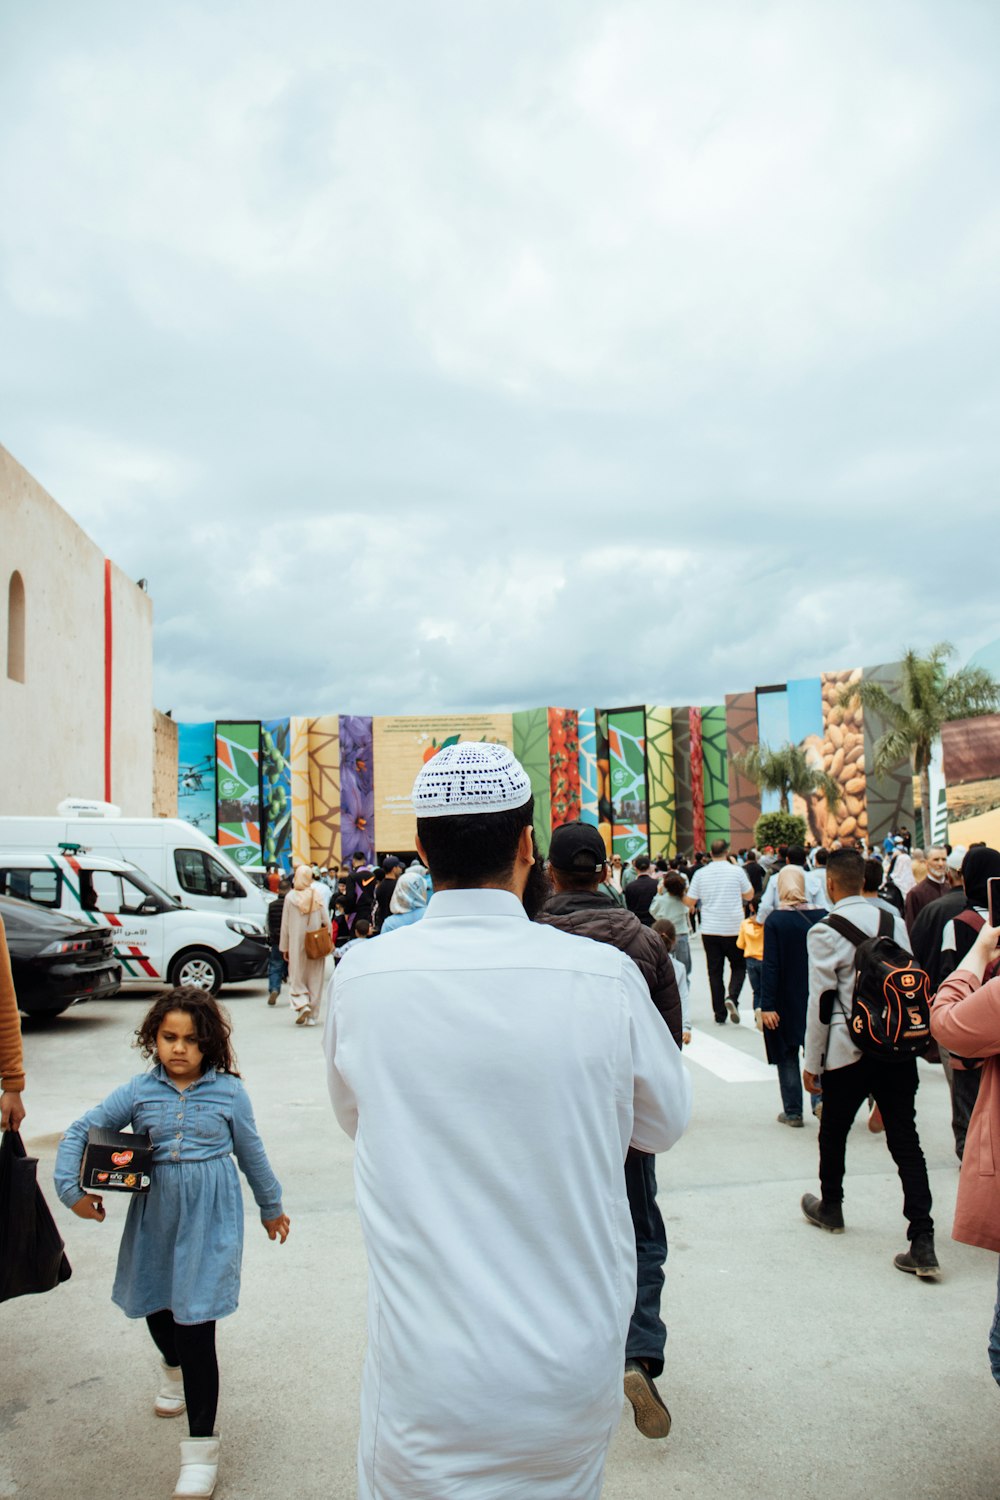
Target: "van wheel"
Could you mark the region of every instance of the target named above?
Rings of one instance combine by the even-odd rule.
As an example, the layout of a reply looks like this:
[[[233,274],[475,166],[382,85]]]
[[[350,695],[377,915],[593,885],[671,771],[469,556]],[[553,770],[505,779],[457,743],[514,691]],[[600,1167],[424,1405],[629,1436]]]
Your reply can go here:
[[[173,962],[169,975],[171,984],[177,987],[188,987],[205,990],[214,995],[218,994],[224,979],[223,968],[217,956],[208,950],[195,950],[186,952]]]

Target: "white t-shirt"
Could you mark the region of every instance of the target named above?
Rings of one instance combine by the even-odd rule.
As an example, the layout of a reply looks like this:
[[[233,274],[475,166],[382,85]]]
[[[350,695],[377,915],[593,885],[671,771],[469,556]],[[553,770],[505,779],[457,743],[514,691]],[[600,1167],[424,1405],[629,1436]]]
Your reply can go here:
[[[701,928],[703,935],[737,936],[744,917],[743,894],[751,894],[754,888],[743,870],[723,859],[700,867],[693,875],[688,895],[701,902]]]

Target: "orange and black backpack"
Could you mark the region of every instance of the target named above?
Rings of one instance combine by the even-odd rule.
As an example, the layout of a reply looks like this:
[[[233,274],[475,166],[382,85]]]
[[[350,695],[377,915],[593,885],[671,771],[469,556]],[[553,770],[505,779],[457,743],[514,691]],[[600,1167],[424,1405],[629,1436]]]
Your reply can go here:
[[[855,1046],[866,1055],[884,1058],[915,1056],[925,1051],[931,1041],[929,977],[908,952],[894,940],[894,918],[887,910],[879,909],[879,932],[874,936],[866,933],[838,913],[830,913],[824,921],[855,946],[855,977],[850,1014],[844,1013],[851,1039]]]

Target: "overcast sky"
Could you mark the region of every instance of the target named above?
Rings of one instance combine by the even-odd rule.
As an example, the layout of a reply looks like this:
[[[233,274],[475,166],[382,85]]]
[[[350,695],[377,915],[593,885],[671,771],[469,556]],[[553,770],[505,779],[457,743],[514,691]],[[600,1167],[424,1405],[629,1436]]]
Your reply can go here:
[[[0,439],[131,576],[148,578],[156,614],[156,702],[179,717],[720,700],[723,693],[893,656],[950,637],[964,655],[1000,634],[996,576],[1000,539],[1000,7],[983,0],[592,3],[588,0],[242,0],[163,5],[0,0]]]

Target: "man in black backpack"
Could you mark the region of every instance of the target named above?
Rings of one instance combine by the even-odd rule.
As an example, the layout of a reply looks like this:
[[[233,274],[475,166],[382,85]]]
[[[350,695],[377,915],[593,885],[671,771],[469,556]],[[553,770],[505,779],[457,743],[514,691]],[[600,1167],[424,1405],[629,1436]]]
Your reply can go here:
[[[844,1229],[842,1209],[846,1140],[860,1105],[872,1094],[880,1107],[888,1146],[902,1182],[910,1248],[894,1257],[897,1269],[922,1277],[934,1277],[940,1269],[935,1255],[930,1186],[915,1121],[915,1099],[918,1081],[916,1056],[879,1056],[856,1048],[848,1025],[855,982],[855,944],[826,920],[815,923],[808,935],[809,991],[804,1077],[809,1092],[822,1088],[823,1108],[820,1129],[820,1165],[821,1199],[807,1193],[800,1202],[807,1221],[836,1234]],[[830,909],[865,934],[875,937],[883,918],[894,926],[889,936],[907,955],[911,951],[902,915],[891,917],[863,897],[864,861],[858,851],[843,849],[831,852],[826,866]]]

